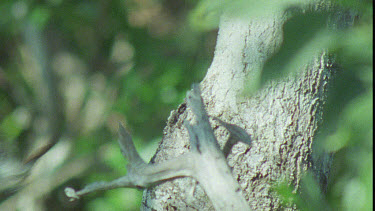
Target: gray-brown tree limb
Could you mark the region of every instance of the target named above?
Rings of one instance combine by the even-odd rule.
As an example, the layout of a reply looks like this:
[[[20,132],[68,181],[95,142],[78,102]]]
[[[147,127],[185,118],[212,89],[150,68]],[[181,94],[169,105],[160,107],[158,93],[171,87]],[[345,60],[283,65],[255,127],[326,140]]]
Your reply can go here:
[[[87,186],[83,189],[79,191],[69,188],[65,189],[65,194],[73,200],[92,192],[100,190],[105,190],[122,187],[141,188],[146,188],[163,181],[179,177],[184,177],[188,176],[197,180],[204,189],[216,210],[251,210],[242,192],[240,187],[233,177],[231,170],[226,161],[226,157],[221,150],[210,124],[201,96],[200,90],[198,85],[193,85],[193,89],[187,93],[187,103],[194,115],[194,124],[191,124],[189,120],[186,120],[185,125],[189,132],[191,151],[177,157],[157,164],[153,163],[147,164],[141,159],[134,146],[131,136],[120,124],[119,129],[120,138],[119,142],[123,155],[129,162],[127,167],[128,171],[127,175],[110,182],[98,182]],[[244,138],[243,142],[249,143],[249,136],[242,129],[237,126],[229,124],[215,118],[229,130],[233,135],[234,139],[240,141]],[[235,142],[231,142],[229,146],[233,146]]]

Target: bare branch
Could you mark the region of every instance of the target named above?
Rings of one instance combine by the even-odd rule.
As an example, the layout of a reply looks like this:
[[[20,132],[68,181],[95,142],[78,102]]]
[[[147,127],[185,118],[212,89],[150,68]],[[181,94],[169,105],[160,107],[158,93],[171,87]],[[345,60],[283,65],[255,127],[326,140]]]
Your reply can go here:
[[[146,164],[140,157],[135,148],[130,135],[120,124],[119,129],[120,138],[119,140],[120,146],[125,157],[129,160],[128,171],[127,175],[111,182],[98,182],[87,186],[78,192],[71,188],[66,188],[65,193],[71,200],[78,199],[82,196],[98,190],[105,190],[122,187],[141,188],[146,188],[162,181],[178,177],[190,176],[198,180],[211,200],[216,210],[251,210],[242,194],[239,184],[234,179],[230,169],[220,149],[209,122],[200,93],[199,85],[193,85],[192,91],[188,92],[188,103],[196,117],[195,124],[191,125],[188,120],[184,123],[188,130],[190,137],[191,146],[192,150],[189,152],[176,158],[159,163],[153,164]],[[241,135],[243,131],[231,126],[230,128]]]
[[[196,135],[194,125],[192,125],[191,126],[190,121],[186,120],[184,121],[184,125],[187,129],[189,134],[190,139],[189,137],[190,145],[190,149],[192,152],[196,152],[201,153],[197,134]]]
[[[216,211],[217,210],[250,210],[249,205],[243,195],[238,183],[234,179],[231,170],[226,161],[226,159],[220,149],[219,145],[209,122],[208,116],[205,110],[203,101],[200,95],[200,90],[198,85],[194,84],[191,91],[187,92],[187,100],[188,106],[190,106],[196,118],[195,124],[191,125],[187,121],[185,125],[188,129],[191,143],[195,144],[200,153],[195,153],[196,158],[195,169],[193,177],[198,180],[201,185],[210,199]]]
[[[192,90],[187,92],[187,104],[192,110],[196,118],[194,134],[197,138],[197,145],[201,151],[220,151],[220,147],[214,135],[213,131],[209,122],[207,113],[206,113],[201,95],[200,89],[198,84],[192,84]]]
[[[127,187],[130,188],[146,188],[157,183],[170,179],[178,177],[191,176],[193,171],[195,161],[192,153],[188,153],[174,159],[165,161],[166,162],[155,164],[145,164],[136,151],[130,135],[120,123],[119,130],[120,136],[119,140],[120,146],[125,157],[129,160],[128,171],[127,175],[110,182],[96,182],[86,186],[82,190],[76,191],[72,188],[68,187],[65,190],[66,195],[72,200],[78,199],[82,196],[96,191]]]
[[[68,187],[64,189],[66,196],[70,198],[70,201],[73,201],[80,198],[80,197],[93,192],[101,190],[108,190],[117,188],[122,187],[136,187],[132,185],[127,176],[125,176],[110,182],[96,182],[88,185],[84,188],[82,190],[76,191],[72,188]]]
[[[133,141],[130,135],[125,129],[122,125],[123,124],[119,123],[119,137],[118,141],[123,155],[130,163],[135,164],[145,164],[145,163],[139,155],[135,148]]]

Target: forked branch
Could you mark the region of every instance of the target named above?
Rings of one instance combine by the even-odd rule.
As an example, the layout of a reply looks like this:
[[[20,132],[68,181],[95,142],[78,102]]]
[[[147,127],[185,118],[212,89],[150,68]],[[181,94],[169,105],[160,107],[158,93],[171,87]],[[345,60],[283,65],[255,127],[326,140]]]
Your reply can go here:
[[[126,176],[122,177],[110,182],[96,182],[86,186],[82,190],[76,191],[72,188],[68,187],[64,189],[66,194],[71,200],[79,199],[80,197],[93,192],[101,190],[105,190],[128,187],[129,188],[146,188],[159,182],[173,178],[187,176],[191,176],[191,168],[193,161],[192,155],[188,153],[177,158],[160,163],[154,164],[146,164],[139,155],[134,146],[132,139],[130,135],[120,123],[119,126],[119,142],[121,150],[125,158],[128,159],[129,163],[127,167],[128,172]]]
[[[226,147],[228,152],[223,154],[215,137],[209,122],[208,116],[205,110],[198,85],[193,85],[192,90],[187,93],[187,102],[195,116],[195,121],[192,125],[187,119],[184,124],[188,130],[190,138],[191,151],[176,158],[155,164],[146,164],[140,157],[135,148],[130,134],[119,124],[119,143],[124,157],[129,160],[128,171],[127,175],[110,182],[98,182],[87,186],[78,192],[71,188],[66,188],[64,193],[73,200],[82,196],[95,191],[112,189],[121,187],[140,188],[146,188],[166,180],[178,177],[190,176],[197,180],[206,192],[216,210],[251,210],[245,199],[239,186],[232,176],[231,170],[226,161],[227,154],[236,141],[242,141],[246,143],[250,143],[250,138],[245,131],[237,126],[226,123],[216,118],[231,134],[230,143]]]

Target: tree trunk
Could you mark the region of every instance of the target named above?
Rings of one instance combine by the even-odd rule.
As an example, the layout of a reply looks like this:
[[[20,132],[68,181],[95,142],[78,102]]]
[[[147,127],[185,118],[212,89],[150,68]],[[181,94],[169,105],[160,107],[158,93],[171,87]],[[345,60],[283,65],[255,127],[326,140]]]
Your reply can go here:
[[[272,210],[282,208],[280,199],[272,192],[271,188],[276,182],[287,181],[297,192],[300,188],[301,179],[307,170],[312,170],[317,181],[324,193],[327,184],[331,160],[331,155],[318,153],[313,146],[315,136],[322,119],[322,107],[324,103],[327,90],[327,85],[331,79],[332,66],[326,52],[322,50],[321,54],[302,67],[303,71],[296,77],[290,77],[277,82],[271,82],[254,95],[250,97],[243,94],[247,82],[258,76],[267,59],[278,50],[282,41],[282,28],[285,18],[281,13],[268,18],[257,19],[233,18],[223,15],[220,22],[219,31],[213,62],[201,84],[202,96],[206,106],[207,113],[211,116],[217,117],[226,122],[237,125],[245,129],[252,139],[251,147],[240,142],[234,146],[227,159],[229,165],[233,171],[233,176],[238,182],[251,208],[255,210]],[[142,205],[142,210],[213,210],[212,204],[199,184],[193,178],[178,178],[145,190]],[[190,111],[184,102],[176,110],[172,111],[166,126],[163,139],[156,153],[151,162],[156,163],[167,160],[185,153],[189,150],[189,139],[188,132],[183,123]],[[215,121],[210,121],[221,148],[229,137],[227,130]],[[295,208],[292,204],[291,209]]]

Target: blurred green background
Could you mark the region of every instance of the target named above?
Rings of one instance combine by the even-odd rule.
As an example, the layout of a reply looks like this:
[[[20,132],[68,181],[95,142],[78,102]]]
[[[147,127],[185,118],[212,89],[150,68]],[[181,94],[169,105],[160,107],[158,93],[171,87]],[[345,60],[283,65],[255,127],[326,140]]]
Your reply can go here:
[[[141,202],[142,191],[131,189],[120,189],[90,194],[75,202],[68,202],[63,193],[63,187],[70,186],[78,189],[89,183],[100,180],[109,181],[126,174],[125,162],[116,143],[118,122],[122,122],[131,133],[137,148],[147,162],[155,151],[170,112],[180,104],[192,83],[201,81],[212,59],[217,33],[218,18],[224,7],[242,8],[241,12],[247,12],[258,15],[272,13],[274,8],[286,8],[301,4],[298,0],[275,1],[272,8],[269,2],[255,1],[235,1],[191,0],[93,0],[89,1],[55,0],[36,1],[28,0],[1,0],[0,5],[0,164],[5,162],[4,157],[31,162],[41,148],[54,145],[38,162],[28,178],[29,185],[18,198],[11,198],[3,202],[0,206],[8,207],[12,204],[20,210],[138,210]],[[258,83],[263,83],[297,71],[291,68],[304,63],[319,49],[328,48],[340,66],[325,110],[326,119],[318,140],[324,151],[336,153],[327,197],[316,193],[313,182],[306,178],[307,191],[300,196],[289,190],[288,186],[276,188],[286,203],[295,202],[300,209],[315,210],[306,201],[318,203],[322,200],[334,210],[368,210],[372,208],[373,123],[372,102],[373,70],[372,33],[372,1],[335,0],[343,8],[349,8],[358,14],[353,27],[322,35],[320,27],[310,27],[316,14],[304,14],[290,19],[284,26],[284,43],[279,52],[267,63]],[[22,172],[15,162],[9,164],[13,172]],[[327,17],[318,15],[317,25]],[[3,164],[0,168],[0,175],[7,169]],[[298,39],[299,43],[287,41]],[[0,183],[1,190],[6,187]],[[302,59],[297,55],[305,55]]]
[[[166,0],[162,1],[144,0],[97,0],[87,1],[53,0],[40,1],[26,0],[1,0],[0,5],[0,135],[2,153],[24,160],[44,146],[59,141],[38,163],[41,169],[36,170],[34,180],[47,181],[46,187],[38,193],[33,190],[33,206],[50,210],[84,209],[89,210],[136,210],[140,207],[141,191],[130,189],[121,189],[93,194],[75,203],[68,203],[63,196],[63,187],[69,185],[77,188],[94,181],[118,178],[126,173],[126,163],[121,154],[116,140],[118,123],[122,122],[131,133],[138,149],[148,162],[161,138],[170,112],[182,103],[186,92],[192,83],[201,81],[212,59],[217,33],[216,29],[203,32],[192,29],[188,22],[188,14],[198,2],[190,0],[182,1]]]

